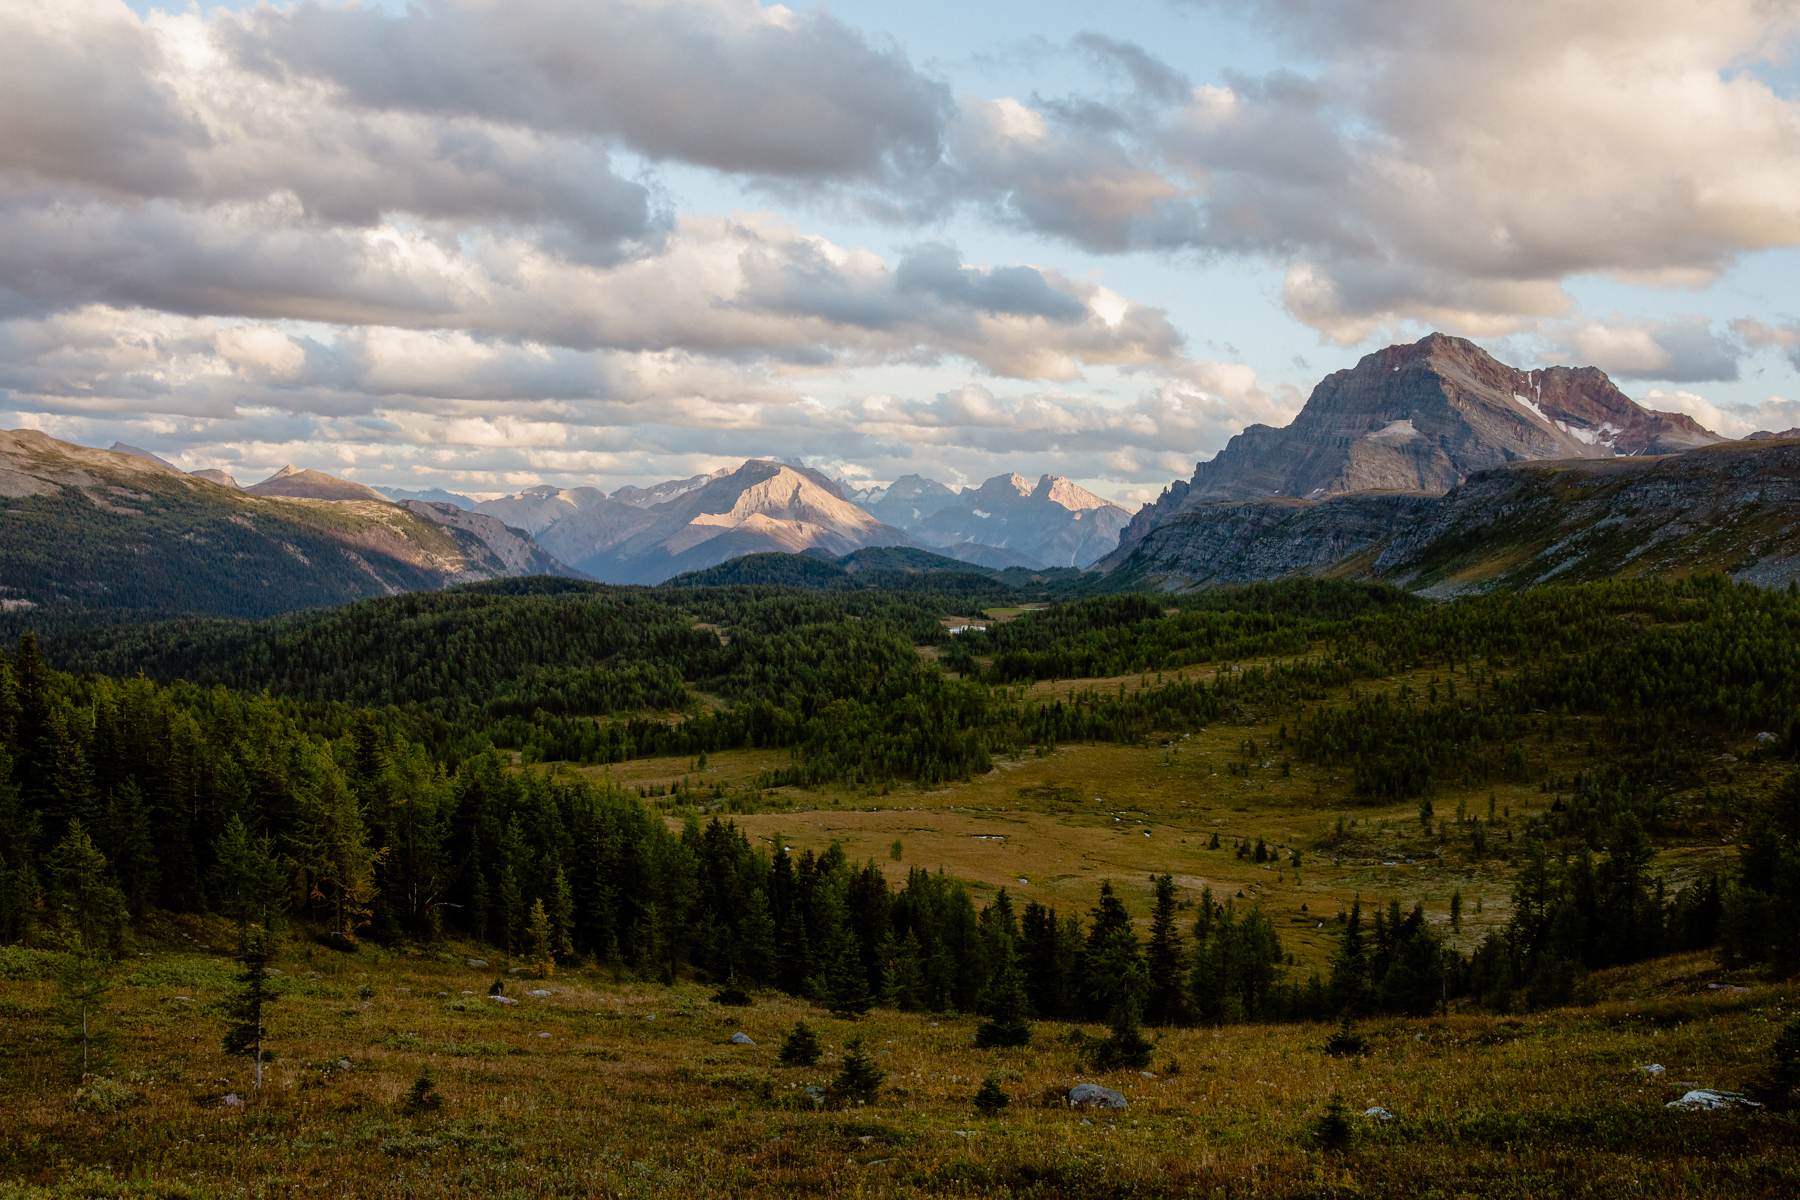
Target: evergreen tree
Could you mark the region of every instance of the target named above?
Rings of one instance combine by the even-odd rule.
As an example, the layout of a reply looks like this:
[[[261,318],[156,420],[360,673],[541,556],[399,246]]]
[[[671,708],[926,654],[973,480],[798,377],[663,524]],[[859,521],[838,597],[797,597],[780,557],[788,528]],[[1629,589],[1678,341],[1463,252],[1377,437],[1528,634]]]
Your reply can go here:
[[[853,1037],[847,1042],[840,1069],[827,1090],[832,1101],[839,1106],[872,1104],[876,1101],[885,1073],[876,1066],[872,1057],[866,1050],[861,1037]]]
[[[984,1048],[1027,1045],[1032,1034],[1027,1019],[1027,1000],[1023,981],[1012,945],[1005,943],[999,952],[1000,956],[986,990],[985,1013],[987,1018],[977,1030],[976,1045]]]
[[[58,991],[55,1010],[79,1065],[79,1078],[100,1070],[100,1055],[106,1040],[103,1024],[105,998],[110,989],[111,955],[89,945],[77,936],[66,952],[58,976]]]
[[[784,1040],[779,1051],[779,1060],[784,1066],[797,1067],[807,1067],[815,1065],[821,1056],[822,1050],[816,1034],[804,1021],[797,1021]]]
[[[268,838],[254,838],[240,817],[234,813],[227,820],[214,847],[214,864],[208,875],[208,895],[217,910],[236,921],[242,929],[252,924],[273,928],[281,910],[285,886],[280,865]]]
[[[1357,897],[1345,921],[1338,948],[1333,960],[1328,992],[1328,1001],[1334,1011],[1340,1014],[1359,1015],[1367,1010],[1370,987],[1370,974],[1360,901]]]
[[[226,1054],[250,1057],[254,1064],[254,1087],[261,1088],[265,1060],[266,1010],[275,998],[268,969],[274,957],[273,940],[265,929],[254,926],[246,930],[238,957],[240,968],[237,988],[227,1003],[228,1027],[222,1042]]]
[[[567,964],[575,959],[575,906],[573,893],[566,874],[559,863],[552,879],[551,902],[548,913],[551,925],[551,947],[554,959]]]
[[[534,898],[528,918],[526,940],[529,960],[536,976],[541,979],[553,975],[555,962],[553,951],[554,933],[548,913],[541,898]]]
[[[983,1116],[991,1117],[997,1115],[1009,1105],[1011,1099],[1002,1088],[997,1077],[989,1074],[975,1094],[973,1102],[976,1111]]]
[[[79,820],[71,820],[63,837],[44,859],[49,906],[75,939],[85,946],[110,953],[118,949],[129,919],[125,898],[110,878],[107,862]]]
[[[1146,1021],[1152,1025],[1175,1024],[1185,1019],[1185,984],[1180,934],[1176,924],[1176,894],[1172,877],[1166,873],[1152,878],[1154,896],[1151,933],[1146,953],[1146,964],[1148,975],[1148,995],[1146,1001]]]

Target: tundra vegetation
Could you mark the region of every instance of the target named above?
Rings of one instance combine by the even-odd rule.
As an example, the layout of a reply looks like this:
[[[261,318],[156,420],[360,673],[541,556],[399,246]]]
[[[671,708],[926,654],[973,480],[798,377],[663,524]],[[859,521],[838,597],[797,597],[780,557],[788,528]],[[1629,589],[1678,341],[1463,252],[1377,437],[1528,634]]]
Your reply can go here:
[[[713,586],[620,590],[530,584],[401,597],[256,623],[174,622],[24,638],[0,660],[0,1195],[295,1193],[1058,1195],[1792,1195],[1800,1181],[1792,973],[1800,966],[1800,596],[1702,579],[1589,584],[1431,603],[1380,587],[1318,581],[1169,596],[1096,596],[1016,609],[952,637],[946,619],[984,616],[961,591]],[[1129,1107],[1071,1110],[1067,1093],[1081,1081],[1112,1088]],[[1666,1108],[1696,1089],[1743,1094],[1761,1107]]]

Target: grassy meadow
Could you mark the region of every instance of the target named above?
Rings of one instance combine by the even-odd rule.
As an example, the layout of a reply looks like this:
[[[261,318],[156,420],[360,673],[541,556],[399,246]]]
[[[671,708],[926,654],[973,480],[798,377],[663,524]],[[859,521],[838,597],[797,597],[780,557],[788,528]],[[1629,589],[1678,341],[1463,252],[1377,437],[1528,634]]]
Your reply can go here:
[[[74,1101],[77,1085],[50,1021],[52,955],[13,950],[0,957],[0,1011],[8,1028],[0,1084],[0,1197],[269,1195],[694,1196],[1409,1196],[1778,1197],[1800,1191],[1800,1139],[1791,1120],[1764,1114],[1675,1112],[1663,1106],[1691,1086],[1741,1087],[1757,1074],[1778,1028],[1800,1002],[1795,986],[1724,985],[1709,955],[1682,956],[1590,978],[1591,1006],[1510,1017],[1469,1013],[1367,1022],[1362,1056],[1325,1054],[1326,1029],[1307,1024],[1164,1030],[1148,1072],[1084,1073],[1065,1026],[1042,1022],[1027,1049],[973,1050],[974,1020],[880,1011],[851,1023],[771,992],[747,1008],[723,1007],[695,984],[666,988],[573,971],[540,982],[466,964],[473,948],[344,954],[295,938],[281,948],[281,995],[270,1015],[275,1060],[260,1092],[252,1092],[248,1063],[219,1054],[220,1000],[230,985],[229,926],[185,919],[156,929],[161,946],[122,966],[109,1004],[109,1074],[130,1090],[105,1112]],[[849,1036],[863,1036],[886,1080],[874,1105],[816,1109],[802,1089],[828,1083]],[[813,1069],[779,1065],[782,1035],[802,1017],[820,1033],[826,1057]],[[1071,1084],[1091,1079],[1124,1092],[1131,1107],[1115,1112],[1069,1110],[1061,1098]],[[1310,1128],[1335,1095],[1352,1111],[1352,1142],[1340,1150],[1311,1145]],[[998,1117],[978,1116],[970,1098],[991,1073],[1013,1101]],[[410,1114],[405,1097],[428,1066],[442,1105]],[[516,1005],[488,998],[497,975]],[[1390,1122],[1361,1115],[1376,1105],[1394,1114]],[[740,1030],[757,1045],[730,1044]]]

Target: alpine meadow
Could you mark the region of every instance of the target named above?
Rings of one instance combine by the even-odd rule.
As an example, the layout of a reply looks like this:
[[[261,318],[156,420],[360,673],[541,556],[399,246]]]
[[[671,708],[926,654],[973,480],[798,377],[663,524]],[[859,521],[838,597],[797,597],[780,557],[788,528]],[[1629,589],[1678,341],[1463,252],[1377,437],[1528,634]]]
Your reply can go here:
[[[966,6],[706,0],[0,0],[0,1200],[226,1197],[861,1197],[1742,1200],[1800,1195],[1800,189],[1800,6],[1788,0],[1473,0]]]

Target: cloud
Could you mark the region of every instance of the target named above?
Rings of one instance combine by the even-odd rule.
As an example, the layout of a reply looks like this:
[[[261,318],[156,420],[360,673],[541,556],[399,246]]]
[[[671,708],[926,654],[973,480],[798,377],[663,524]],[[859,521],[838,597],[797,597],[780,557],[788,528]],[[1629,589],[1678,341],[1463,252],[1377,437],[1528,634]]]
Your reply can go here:
[[[1682,383],[1737,380],[1743,346],[1726,336],[1716,334],[1704,318],[1633,324],[1589,322],[1570,329],[1560,343],[1577,362],[1598,367],[1619,378],[1655,380]]]
[[[451,0],[413,7],[400,15],[304,0],[288,9],[259,9],[225,26],[226,41],[241,64],[273,77],[326,82],[360,107],[383,111],[475,118],[524,129],[620,140],[648,158],[677,160],[730,172],[798,179],[845,178],[883,179],[935,163],[949,98],[943,85],[918,73],[896,47],[876,45],[828,13],[804,13],[747,0],[697,0],[668,4],[631,0],[573,5],[547,0],[511,0],[504,4]]]
[[[1742,318],[1732,322],[1731,330],[1748,346],[1754,349],[1775,349],[1781,351],[1796,370],[1800,370],[1800,322],[1777,323],[1773,324],[1750,318]]]
[[[1642,400],[1645,407],[1659,411],[1673,411],[1687,414],[1704,426],[1730,438],[1740,438],[1759,431],[1780,432],[1800,426],[1800,401],[1772,395],[1755,404],[1721,403],[1686,389],[1667,390],[1651,389]]]

